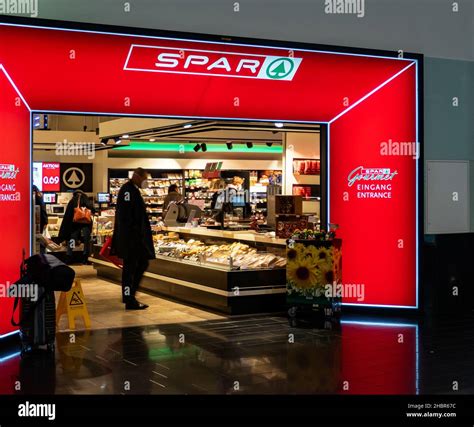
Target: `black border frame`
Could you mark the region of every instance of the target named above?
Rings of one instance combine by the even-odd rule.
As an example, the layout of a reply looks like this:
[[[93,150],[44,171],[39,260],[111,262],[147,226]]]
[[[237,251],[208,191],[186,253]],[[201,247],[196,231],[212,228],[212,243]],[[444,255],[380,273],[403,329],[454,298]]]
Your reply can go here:
[[[47,19],[0,15],[0,24],[11,24],[21,26],[40,27],[103,33],[115,33],[119,35],[129,35],[183,39],[190,39],[205,42],[219,42],[233,44],[252,45],[266,47],[315,50],[340,53],[378,56],[382,57],[397,58],[401,54],[397,51],[347,47],[332,45],[262,39],[242,37],[162,30],[101,24],[54,20]],[[424,227],[424,97],[424,55],[419,53],[403,52],[403,58],[416,60],[418,89],[417,93],[418,117],[418,138],[419,148],[418,171],[418,263],[418,308],[367,307],[345,306],[344,311],[349,312],[361,312],[366,315],[373,314],[387,316],[407,316],[418,315],[424,311],[424,292],[422,283]]]

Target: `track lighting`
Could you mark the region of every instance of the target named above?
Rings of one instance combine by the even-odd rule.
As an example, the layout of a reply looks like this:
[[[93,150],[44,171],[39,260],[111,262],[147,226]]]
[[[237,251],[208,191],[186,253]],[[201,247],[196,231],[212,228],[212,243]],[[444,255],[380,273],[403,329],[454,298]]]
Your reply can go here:
[[[120,144],[121,143],[121,139],[119,137],[115,137],[114,140],[116,145]]]
[[[207,151],[207,145],[204,143],[202,143],[201,146],[202,151],[205,152]]]
[[[277,122],[273,125],[275,125],[275,127],[279,128],[283,128],[284,124],[283,126],[283,123],[279,122]]]
[[[197,145],[193,148],[195,152],[198,152],[200,150],[201,146],[200,144],[195,144]]]
[[[268,142],[265,144],[269,147],[272,147],[273,143],[274,142]]]
[[[226,143],[227,147],[228,150],[232,150],[233,149],[233,145],[232,142],[228,142]]]
[[[251,142],[247,142],[246,144],[247,148],[251,149],[252,147],[253,149],[253,143]]]
[[[100,141],[101,145],[103,145],[103,146],[107,145],[108,141],[108,138],[102,138]]]

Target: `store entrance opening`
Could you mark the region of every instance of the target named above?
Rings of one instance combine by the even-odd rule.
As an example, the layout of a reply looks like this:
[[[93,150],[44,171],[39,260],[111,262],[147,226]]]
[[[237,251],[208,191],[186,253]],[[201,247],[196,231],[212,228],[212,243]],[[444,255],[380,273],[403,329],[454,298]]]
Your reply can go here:
[[[32,183],[39,197],[33,211],[35,251],[52,253],[74,267],[81,282],[90,312],[93,327],[112,327],[218,318],[226,315],[283,311],[285,298],[286,240],[295,229],[314,227],[326,221],[325,216],[325,126],[318,124],[257,122],[39,114],[34,115]],[[150,260],[141,280],[137,299],[150,306],[147,310],[127,313],[121,299],[124,260],[109,250],[116,223],[121,188],[129,182],[137,168],[143,168],[148,175],[147,184],[140,192],[152,234],[155,259]],[[75,224],[72,213],[76,207],[84,207],[92,211],[92,223]],[[68,328],[65,318],[60,327]]]

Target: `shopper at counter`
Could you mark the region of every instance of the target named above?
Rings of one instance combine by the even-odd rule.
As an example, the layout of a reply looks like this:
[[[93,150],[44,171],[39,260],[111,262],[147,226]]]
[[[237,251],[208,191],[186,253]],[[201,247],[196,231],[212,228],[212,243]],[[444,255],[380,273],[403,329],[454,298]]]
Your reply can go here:
[[[168,193],[164,200],[163,209],[163,218],[165,215],[165,213],[168,208],[169,204],[172,202],[179,202],[183,200],[183,196],[180,194],[178,186],[179,185],[173,184],[169,186]]]
[[[123,259],[122,283],[122,300],[127,310],[142,310],[147,308],[148,306],[137,301],[135,295],[144,273],[148,267],[148,260],[155,258],[155,253],[150,222],[146,210],[146,206],[139,189],[147,187],[148,172],[141,168],[137,168],[134,172],[132,178],[120,188],[117,198],[114,231],[112,239],[111,254],[118,256]]]
[[[83,264],[89,264],[90,246],[92,227],[92,219],[88,222],[75,222],[75,212],[76,208],[84,208],[90,211],[91,216],[94,212],[94,207],[92,203],[84,192],[80,190],[75,190],[73,196],[66,208],[64,216],[58,236],[61,242],[66,241],[67,243],[67,261],[71,263],[73,255],[73,250],[77,242],[80,241],[84,244],[83,255]]]

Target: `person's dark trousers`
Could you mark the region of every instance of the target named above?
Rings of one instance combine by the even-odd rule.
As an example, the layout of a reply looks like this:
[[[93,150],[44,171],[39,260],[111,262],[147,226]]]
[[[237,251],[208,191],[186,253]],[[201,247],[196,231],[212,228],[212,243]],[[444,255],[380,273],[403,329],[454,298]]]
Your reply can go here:
[[[72,232],[70,238],[67,243],[67,254],[70,259],[73,254],[73,248],[71,245],[71,241],[74,240],[75,242],[80,241],[84,244],[83,256],[86,261],[90,254],[91,228],[87,226],[86,227],[82,227]]]
[[[123,261],[122,282],[122,302],[134,301],[136,292],[144,273],[148,267],[149,263],[145,257],[132,254],[132,256],[124,257]]]

